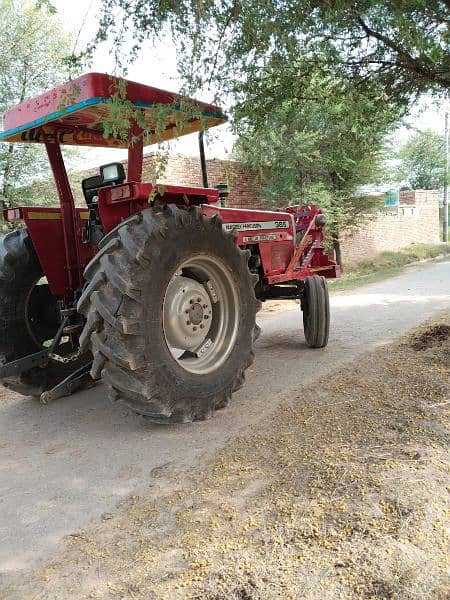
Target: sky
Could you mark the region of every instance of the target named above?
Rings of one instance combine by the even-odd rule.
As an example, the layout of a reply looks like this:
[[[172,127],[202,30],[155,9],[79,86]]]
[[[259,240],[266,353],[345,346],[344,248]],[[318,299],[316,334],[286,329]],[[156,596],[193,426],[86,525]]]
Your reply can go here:
[[[162,38],[155,48],[148,43],[142,50],[136,62],[130,65],[127,77],[138,82],[177,92],[181,86],[177,71],[176,52],[169,35],[166,39]],[[97,26],[100,0],[52,0],[67,32],[77,38],[77,50],[82,49],[95,34]],[[409,127],[401,127],[393,137],[393,150],[405,143],[414,130],[431,129],[443,134],[444,126],[444,106],[435,104],[431,99],[424,97],[407,120]],[[214,128],[213,139],[207,140],[206,154],[208,158],[227,158],[232,149],[234,138],[228,125],[224,124]],[[86,151],[78,166],[86,167],[121,159],[127,155],[125,151],[96,149]],[[171,143],[170,152],[196,156],[198,152],[197,134],[191,134]],[[91,70],[111,73],[114,68],[114,61],[105,45],[97,50]],[[198,99],[207,101],[212,99],[200,96]]]

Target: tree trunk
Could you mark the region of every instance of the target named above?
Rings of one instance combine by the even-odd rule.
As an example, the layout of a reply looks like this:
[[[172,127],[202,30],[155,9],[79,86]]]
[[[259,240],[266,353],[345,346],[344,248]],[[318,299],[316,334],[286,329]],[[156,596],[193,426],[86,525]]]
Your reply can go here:
[[[3,197],[2,203],[4,208],[11,207],[11,201],[9,195],[10,182],[9,180],[13,162],[14,154],[14,145],[10,143],[8,146],[8,153],[6,157],[5,164],[3,171],[3,183],[1,192],[0,192]]]
[[[333,247],[336,263],[340,266],[342,271],[342,255],[340,243],[339,238],[337,235],[333,235],[332,240]]]

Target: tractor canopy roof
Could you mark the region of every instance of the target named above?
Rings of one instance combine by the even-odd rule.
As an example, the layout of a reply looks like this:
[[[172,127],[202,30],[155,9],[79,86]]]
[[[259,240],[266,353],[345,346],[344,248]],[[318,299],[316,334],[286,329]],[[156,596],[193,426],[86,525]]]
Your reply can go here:
[[[101,73],[88,73],[70,82],[24,102],[6,111],[3,116],[3,130],[0,134],[0,142],[43,143],[47,141],[56,141],[62,144],[107,147],[128,147],[132,136],[144,131],[144,145],[171,139],[223,123],[227,120],[220,108],[156,88]]]

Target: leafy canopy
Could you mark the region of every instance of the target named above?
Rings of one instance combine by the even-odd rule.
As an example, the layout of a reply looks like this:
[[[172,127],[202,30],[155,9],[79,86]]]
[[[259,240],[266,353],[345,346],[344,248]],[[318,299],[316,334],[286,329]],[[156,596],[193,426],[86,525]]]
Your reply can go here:
[[[300,203],[319,203],[327,209],[329,228],[333,237],[337,239],[342,231],[358,225],[362,216],[379,203],[371,197],[360,193],[361,185],[374,182],[381,176],[383,140],[398,122],[403,110],[388,100],[380,86],[372,86],[371,94],[350,82],[330,75],[323,69],[309,69],[307,60],[299,59],[282,67],[278,60],[272,60],[261,78],[253,77],[241,85],[241,97],[235,108],[236,119],[235,128],[239,135],[235,153],[257,172],[263,185],[268,202],[275,206]],[[307,68],[308,76],[296,77]]]
[[[128,54],[127,40],[132,39],[132,55],[136,56],[145,39],[156,40],[169,29],[178,46],[180,72],[193,90],[211,83],[217,92],[234,91],[235,83],[248,74],[265,70],[268,58],[275,52],[290,60],[307,51],[313,64],[315,53],[326,53],[329,65],[335,70],[339,68],[348,79],[380,82],[388,94],[399,99],[409,98],[425,91],[443,92],[450,88],[449,20],[450,16],[450,0],[295,0],[103,0],[102,16],[96,43],[109,37],[116,52],[123,50]]]
[[[380,170],[383,139],[395,126],[412,101],[423,92],[446,94],[450,86],[450,0],[296,0],[103,0],[103,17],[96,42],[109,39],[119,54],[128,50],[127,41],[133,38],[132,57],[136,56],[147,38],[155,41],[169,31],[178,48],[179,70],[189,92],[202,90],[230,103],[234,130],[240,136],[235,152],[259,173],[271,205],[312,199],[328,206],[332,233],[337,245],[341,231],[357,224],[374,202],[360,194],[361,185],[375,181]]]
[[[413,189],[438,189],[443,187],[445,178],[445,145],[442,136],[431,130],[426,130],[414,134],[399,151],[397,157],[401,161],[394,173],[395,178],[400,182],[405,182]]]

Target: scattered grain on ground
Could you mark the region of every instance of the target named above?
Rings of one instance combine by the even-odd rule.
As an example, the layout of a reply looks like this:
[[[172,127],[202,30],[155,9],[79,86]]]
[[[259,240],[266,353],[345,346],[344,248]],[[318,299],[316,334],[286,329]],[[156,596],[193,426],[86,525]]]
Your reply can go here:
[[[449,359],[448,314],[397,343],[367,355],[354,364],[302,391],[268,421],[254,426],[247,435],[230,443],[211,464],[179,483],[179,490],[161,499],[161,494],[130,497],[92,531],[79,531],[68,537],[66,554],[34,575],[24,574],[23,586],[10,588],[7,598],[54,599],[66,598],[145,599],[189,598],[219,600],[379,598],[437,600],[449,597],[447,571],[448,541],[445,530],[448,514],[448,453]]]

